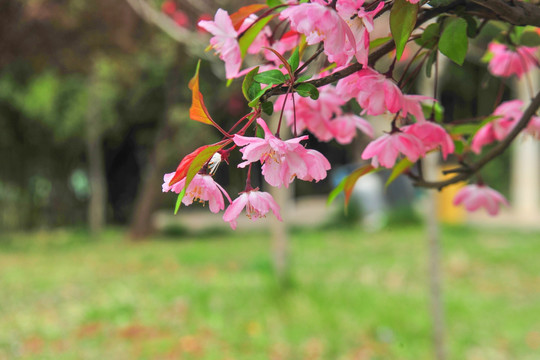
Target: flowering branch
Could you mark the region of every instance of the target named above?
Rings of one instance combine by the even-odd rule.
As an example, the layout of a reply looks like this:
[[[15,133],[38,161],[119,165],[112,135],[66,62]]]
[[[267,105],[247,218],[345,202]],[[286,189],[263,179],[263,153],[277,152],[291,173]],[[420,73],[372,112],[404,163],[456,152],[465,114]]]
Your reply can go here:
[[[525,129],[532,117],[540,107],[540,92],[535,96],[532,100],[519,121],[503,141],[500,142],[476,162],[456,169],[452,169],[452,172],[459,173],[448,180],[433,182],[416,179],[413,184],[416,186],[428,188],[434,188],[440,190],[447,186],[466,180],[483,168],[487,164],[500,155],[510,146],[519,133]]]

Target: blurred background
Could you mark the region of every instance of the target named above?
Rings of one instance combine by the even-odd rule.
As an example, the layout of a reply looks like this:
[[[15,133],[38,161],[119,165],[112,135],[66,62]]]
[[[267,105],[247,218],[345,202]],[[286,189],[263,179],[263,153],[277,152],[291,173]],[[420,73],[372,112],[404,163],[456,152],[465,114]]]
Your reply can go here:
[[[219,140],[217,131],[187,118],[192,95],[187,86],[201,57],[201,89],[212,117],[226,128],[248,111],[237,81],[225,87],[223,62],[205,49],[210,37],[195,26],[200,19],[211,19],[219,6],[233,12],[248,1],[38,0],[4,0],[0,2],[0,232],[0,359],[434,359],[433,338],[449,359],[537,359],[540,352],[540,264],[535,257],[540,249],[539,215],[538,146],[525,142],[486,167],[484,181],[517,202],[494,222],[482,216],[471,217],[447,205],[456,187],[436,196],[436,231],[427,234],[425,210],[430,197],[401,178],[384,190],[385,173],[361,181],[348,212],[343,211],[343,198],[326,207],[327,196],[340,179],[359,165],[359,155],[369,139],[359,136],[349,148],[309,139],[309,146],[323,152],[334,166],[329,178],[317,183],[296,182],[292,190],[278,194],[287,222],[241,220],[237,233],[202,206],[183,207],[178,216],[172,216],[176,196],[160,192],[164,173],[174,171],[181,158],[198,146]],[[489,76],[480,62],[482,38],[463,69],[448,63],[441,77],[441,98],[445,121],[489,114],[502,85],[505,98],[519,93],[519,86],[504,84]],[[232,197],[242,189],[245,172],[222,164],[216,176]]]

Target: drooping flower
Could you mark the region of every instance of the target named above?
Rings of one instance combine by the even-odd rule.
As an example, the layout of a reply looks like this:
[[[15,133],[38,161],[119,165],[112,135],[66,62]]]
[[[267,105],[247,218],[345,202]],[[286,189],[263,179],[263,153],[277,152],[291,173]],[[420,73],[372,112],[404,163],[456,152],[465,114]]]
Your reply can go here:
[[[226,72],[226,77],[229,79],[236,77],[240,69],[242,61],[240,47],[237,39],[238,35],[227,12],[222,9],[218,9],[215,15],[214,21],[199,21],[198,25],[215,36],[210,39],[210,43],[220,58],[225,62]]]
[[[374,17],[384,6],[384,2],[379,2],[376,8],[371,11],[365,11],[363,6],[365,1],[363,0],[342,0],[337,2],[336,9],[338,13],[349,26],[356,40],[356,51],[355,55],[358,62],[366,66],[368,65],[369,43],[370,41],[369,34],[374,28]]]
[[[371,159],[372,166],[377,167],[382,166],[388,168],[392,168],[394,165],[399,154],[400,153],[404,154],[411,162],[415,162],[425,153],[424,146],[420,139],[412,135],[398,131],[390,134],[385,134],[368,144],[361,156],[363,160]]]
[[[330,121],[328,125],[332,134],[338,143],[343,144],[349,144],[353,139],[356,136],[357,128],[371,138],[373,138],[374,134],[374,130],[370,123],[361,117],[351,114],[345,114],[335,118]]]
[[[530,120],[530,121],[525,131],[528,134],[539,140],[540,140],[540,117],[536,116],[533,116]]]
[[[338,94],[347,99],[355,97],[359,104],[363,109],[363,113],[370,115],[380,115],[388,111],[392,113],[396,113],[402,109],[402,93],[398,86],[390,79],[371,68],[366,68],[345,78],[340,80],[336,86]]]
[[[488,69],[494,76],[509,77],[514,74],[519,78],[539,63],[535,54],[539,48],[533,47],[517,46],[514,50],[501,43],[491,42],[488,47],[488,51],[492,56],[489,62]]]
[[[209,201],[209,207],[211,212],[216,213],[224,209],[224,203],[223,194],[231,202],[230,198],[226,191],[209,175],[196,174],[190,183],[182,200],[182,203],[187,206],[191,205],[195,201],[203,202]],[[168,185],[175,173],[164,174],[164,182],[162,186],[162,191],[165,192],[171,191],[179,194],[185,186],[186,178],[183,179],[171,186]]]
[[[503,103],[496,108],[493,115],[498,117],[482,127],[474,136],[471,145],[471,149],[476,153],[480,153],[482,148],[482,147],[495,141],[500,141],[506,137],[522,116],[522,112],[521,108],[524,103],[520,100],[511,100]]]
[[[342,97],[338,96],[334,86],[329,85],[319,88],[319,97],[316,101],[308,97],[295,97],[295,106],[289,97],[284,109],[284,115],[290,128],[294,128],[295,111],[296,113],[296,131],[300,133],[306,129],[312,133],[320,141],[328,142],[334,138],[330,124],[330,119],[337,115],[342,113],[341,106],[346,103]],[[276,102],[275,107],[275,111],[280,111],[286,96],[280,96]]]
[[[413,135],[421,141],[426,152],[434,149],[440,147],[444,159],[446,159],[448,154],[454,153],[454,143],[449,135],[442,126],[432,122],[424,121],[401,128],[405,133]]]
[[[324,5],[323,0],[318,2],[304,3],[297,5],[293,5],[281,12],[280,17],[281,20],[289,19],[290,23],[291,29],[306,36],[306,41],[308,45],[313,45],[322,41],[324,45],[324,51],[330,62],[334,62],[339,66],[347,64],[356,53],[356,41],[354,36],[349,27],[339,15],[336,11]]]
[[[229,222],[232,229],[236,229],[237,224],[236,220],[244,208],[246,208],[246,215],[253,220],[263,217],[270,211],[272,211],[278,220],[283,221],[279,212],[280,208],[269,193],[258,191],[258,189],[253,189],[239,194],[241,195],[233,201],[226,210],[223,216],[223,220]]]
[[[264,120],[258,118],[257,123],[263,128],[265,135],[265,139],[235,135],[233,139],[237,146],[244,146],[240,150],[243,155],[244,162],[238,165],[238,167],[244,167],[249,164],[255,162],[260,161],[262,165],[262,173],[265,179],[270,185],[278,187],[282,185],[288,186],[296,177],[303,180],[308,179],[318,181],[326,177],[326,172],[321,174],[313,169],[325,168],[329,169],[329,164],[323,155],[314,157],[315,150],[309,150],[310,152],[301,145],[300,141],[307,139],[309,136],[303,136],[284,141],[278,138],[272,134]]]
[[[472,212],[477,210],[483,206],[491,216],[497,215],[501,203],[502,204],[509,206],[508,202],[504,196],[495,190],[485,185],[478,184],[471,184],[460,189],[453,200],[453,204],[456,206],[462,204],[468,212]]]

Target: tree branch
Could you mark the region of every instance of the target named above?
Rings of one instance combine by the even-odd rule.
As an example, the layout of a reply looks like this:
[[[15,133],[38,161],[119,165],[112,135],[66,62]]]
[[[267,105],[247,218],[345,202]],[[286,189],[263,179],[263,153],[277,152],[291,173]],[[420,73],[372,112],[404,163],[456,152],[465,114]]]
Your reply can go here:
[[[466,2],[468,8],[474,8],[469,5],[474,4],[479,5],[478,12],[474,15],[490,19],[496,19],[504,21],[514,25],[521,26],[530,25],[540,27],[540,8],[538,5],[521,1],[513,0],[508,1],[502,0],[470,0]]]
[[[507,149],[517,136],[528,124],[531,118],[536,112],[540,106],[540,91],[532,100],[519,121],[516,125],[503,141],[500,142],[476,162],[467,167],[463,167],[459,174],[447,180],[435,182],[416,180],[413,185],[420,187],[441,189],[447,186],[467,179],[477,172],[487,164],[500,155]],[[458,169],[454,169],[454,172],[458,172]]]

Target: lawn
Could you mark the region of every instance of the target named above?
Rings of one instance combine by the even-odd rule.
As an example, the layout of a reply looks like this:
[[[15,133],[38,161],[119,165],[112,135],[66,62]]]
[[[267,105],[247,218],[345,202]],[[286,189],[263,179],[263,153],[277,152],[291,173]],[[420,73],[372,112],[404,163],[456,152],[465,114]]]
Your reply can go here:
[[[151,241],[136,243],[126,241],[122,230],[110,229],[98,240],[92,240],[83,232],[71,230],[0,236],[0,359],[228,359],[232,360],[285,359],[356,359],[431,359],[429,304],[427,293],[427,252],[423,230],[418,227],[393,228],[376,233],[366,233],[354,228],[292,231],[292,268],[289,282],[284,286],[276,281],[269,255],[270,237],[268,233],[218,231],[157,237]],[[449,359],[464,360],[540,359],[540,233],[448,227],[443,230],[444,274],[444,291]]]

